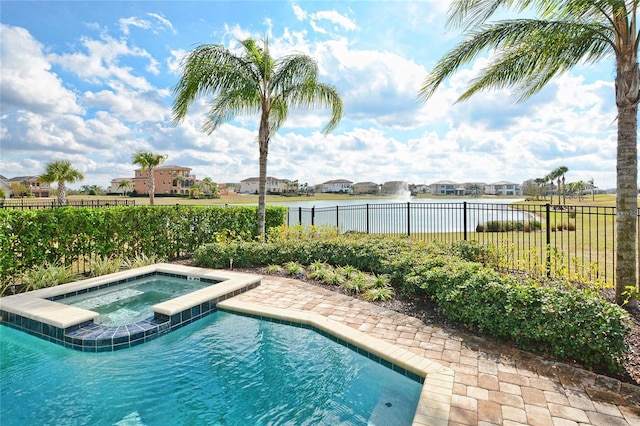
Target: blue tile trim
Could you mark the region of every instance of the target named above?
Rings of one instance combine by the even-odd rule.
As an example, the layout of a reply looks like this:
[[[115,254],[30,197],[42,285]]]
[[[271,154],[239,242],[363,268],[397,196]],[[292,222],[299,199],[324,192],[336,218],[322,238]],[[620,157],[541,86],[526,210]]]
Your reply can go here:
[[[382,365],[412,380],[421,384],[424,384],[424,378],[418,375],[365,350],[350,343],[336,336],[319,329],[311,325],[262,316],[253,314],[234,311],[221,308],[221,311],[271,322],[288,325],[313,331],[332,341],[337,343],[366,357],[377,363]]]
[[[35,336],[71,349],[87,352],[98,352],[113,351],[128,348],[149,341],[173,330],[189,324],[216,311],[218,302],[231,296],[231,292],[195,306],[170,317],[155,312],[153,317],[128,325],[111,327],[95,324],[92,320],[64,329],[45,323],[0,310],[0,323],[15,329],[23,331]],[[255,282],[232,294],[238,294],[259,286],[261,282]],[[155,274],[144,274],[148,276]]]

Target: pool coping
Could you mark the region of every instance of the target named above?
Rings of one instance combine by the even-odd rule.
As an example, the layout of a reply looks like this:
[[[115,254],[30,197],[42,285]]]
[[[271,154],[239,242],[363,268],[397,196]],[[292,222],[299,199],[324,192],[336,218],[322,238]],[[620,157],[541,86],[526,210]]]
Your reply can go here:
[[[150,340],[177,328],[184,326],[215,311],[219,302],[260,285],[262,277],[258,275],[164,263],[147,266],[24,293],[0,298],[0,323],[16,328],[49,341],[74,349],[89,352],[109,351],[127,348]],[[150,318],[135,323],[119,326],[104,326],[93,322],[100,315],[96,312],[60,303],[62,299],[134,280],[156,275],[211,281],[212,285],[152,306]]]
[[[413,422],[413,426],[421,426],[448,425],[454,382],[454,370],[403,348],[368,335],[347,325],[340,323],[321,315],[309,312],[288,310],[229,299],[218,303],[218,309],[252,316],[263,317],[283,322],[289,322],[311,327],[325,334],[332,335],[357,348],[361,349],[374,356],[400,367],[408,372],[422,377],[424,381]]]

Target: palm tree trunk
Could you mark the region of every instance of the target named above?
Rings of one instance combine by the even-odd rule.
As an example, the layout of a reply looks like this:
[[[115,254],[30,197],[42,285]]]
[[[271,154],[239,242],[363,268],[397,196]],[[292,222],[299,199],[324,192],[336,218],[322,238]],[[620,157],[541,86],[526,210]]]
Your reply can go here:
[[[149,178],[148,183],[149,191],[150,205],[153,206],[154,204],[155,184],[153,173],[153,169],[149,169]]]
[[[268,112],[267,108],[263,107],[259,131],[259,187],[258,210],[258,236],[264,241],[266,229],[266,189],[267,167],[269,136],[269,131]]]
[[[638,268],[637,250],[636,243],[637,228],[636,227],[638,207],[637,200],[638,195],[637,178],[637,115],[638,109],[637,105],[629,106],[622,106],[618,105],[618,135],[617,158],[617,195],[616,199],[617,217],[616,222],[617,226],[616,277],[616,303],[622,305],[626,299],[623,293],[628,287],[638,290],[637,276],[640,272]]]
[[[66,186],[64,180],[59,180],[58,183],[57,195],[58,205],[62,206],[67,204],[66,203]]]

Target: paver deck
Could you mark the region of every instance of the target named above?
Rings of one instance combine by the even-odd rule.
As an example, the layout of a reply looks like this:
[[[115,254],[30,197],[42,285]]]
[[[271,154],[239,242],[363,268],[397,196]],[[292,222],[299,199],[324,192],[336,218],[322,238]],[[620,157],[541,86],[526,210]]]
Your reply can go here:
[[[425,324],[421,320],[317,286],[293,279],[265,276],[260,286],[232,298],[236,302],[287,310],[293,313],[311,313],[320,315],[434,361],[454,371],[453,391],[448,418],[448,425],[487,425],[491,424],[510,425],[640,425],[640,387],[557,362],[552,362],[526,352],[491,342],[470,334]]]

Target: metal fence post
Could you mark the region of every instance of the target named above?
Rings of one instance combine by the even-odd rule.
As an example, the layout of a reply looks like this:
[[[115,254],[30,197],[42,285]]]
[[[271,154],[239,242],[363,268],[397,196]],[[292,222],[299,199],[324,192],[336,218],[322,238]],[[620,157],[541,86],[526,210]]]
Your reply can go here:
[[[547,223],[546,231],[546,269],[547,277],[551,277],[551,223],[550,210],[551,206],[548,202],[545,206],[546,210],[546,225]]]
[[[409,202],[407,202],[407,235],[409,236],[411,235],[410,228],[411,223],[410,221],[410,217],[411,203]]]
[[[467,241],[467,201],[463,202],[463,240],[466,241]]]
[[[311,223],[312,227],[314,225],[315,217],[315,206],[313,206],[311,210]]]
[[[302,207],[299,207],[298,216],[299,221],[299,225],[302,225]]]
[[[339,228],[339,207],[340,206],[336,205],[336,228],[340,229]]]
[[[370,233],[369,222],[369,205],[367,202],[366,207],[366,233],[368,234]]]

